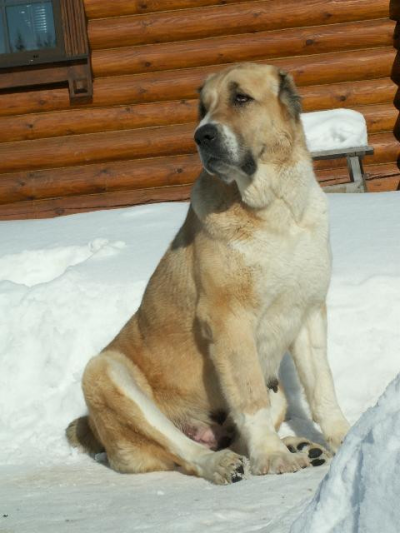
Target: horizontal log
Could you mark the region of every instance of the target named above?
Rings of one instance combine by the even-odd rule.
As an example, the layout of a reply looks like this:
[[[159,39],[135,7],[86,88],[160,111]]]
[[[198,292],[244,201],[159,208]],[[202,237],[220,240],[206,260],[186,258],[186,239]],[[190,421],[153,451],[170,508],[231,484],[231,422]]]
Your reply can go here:
[[[364,164],[364,170],[366,177],[366,181],[387,178],[394,178],[398,179],[400,176],[400,170],[396,161],[391,163],[387,163],[375,165],[368,164]],[[322,186],[326,183],[330,185],[336,182],[344,183],[350,181],[350,178],[347,165],[336,168],[331,168],[320,170],[316,170],[317,177]]]
[[[64,215],[97,210],[101,209],[118,208],[141,204],[169,201],[177,201],[188,200],[190,196],[191,185],[184,185],[180,186],[156,188],[127,191],[119,191],[89,195],[85,195],[35,201],[24,201],[0,206],[0,220],[29,219],[49,218]],[[399,190],[400,184],[400,173],[399,175],[368,180],[367,187],[370,192],[390,191]],[[332,184],[345,181],[345,177],[330,181],[322,185]]]
[[[299,91],[302,97],[303,111],[312,111],[328,109],[333,109],[341,107],[352,108],[361,105],[365,105],[382,104],[392,102],[396,93],[396,87],[390,77],[377,79],[355,81],[325,85],[315,85],[304,87],[300,87]]]
[[[24,115],[0,117],[0,142],[8,142],[22,140],[30,140],[51,137],[99,132],[162,126],[193,122],[197,119],[198,107],[198,100],[182,100],[176,101],[99,108],[95,107],[43,113],[33,113]]]
[[[24,140],[29,140],[68,135],[153,127],[196,122],[198,114],[198,100],[181,100],[177,101],[99,108],[72,109],[68,111],[30,114],[8,117],[0,117],[0,143]],[[335,107],[350,107],[364,114],[367,121],[368,131],[372,133],[393,130],[399,112],[392,104],[395,86],[388,80],[372,80],[368,82],[354,82],[350,90],[345,83],[341,88],[330,86],[319,86],[311,87],[312,94],[305,93],[303,99],[303,106],[305,110],[331,109]],[[355,105],[354,97],[365,103],[363,96],[367,96],[367,103],[374,104],[374,99],[382,100],[386,93],[386,103],[374,105]],[[330,96],[337,90],[341,96],[335,98],[332,103]],[[349,103],[350,94],[354,100]]]
[[[390,103],[388,104],[361,106],[354,106],[353,109],[363,114],[366,121],[368,133],[371,134],[383,132],[392,131],[395,126],[398,114],[397,109]]]
[[[189,8],[193,8],[193,0],[168,0],[168,4],[163,0],[132,0],[114,0],[107,2],[103,0],[84,0],[85,12],[89,19],[114,17],[132,15],[155,12],[175,10]],[[240,3],[248,0],[195,0],[196,7],[220,5],[224,5],[232,3]]]
[[[387,177],[383,178],[379,178],[367,181],[367,191],[371,193],[387,192],[396,191],[400,191],[400,173],[396,176]]]
[[[379,178],[372,180],[366,180],[366,192],[370,193],[398,191],[399,190],[400,176],[400,172],[397,177]],[[337,185],[350,183],[348,179],[344,177],[340,176],[340,177],[328,181],[324,181],[321,185],[324,191],[328,193],[337,192],[347,192],[349,191],[336,189],[335,191],[329,190],[329,187],[333,185],[337,186]]]
[[[197,154],[191,155],[163,157],[144,160],[122,161],[96,164],[38,171],[26,171],[0,175],[0,203],[9,203],[27,200],[37,200],[41,199],[108,192],[190,184],[194,182],[201,169],[201,165]],[[320,182],[328,181],[332,183],[350,181],[347,166],[342,167],[317,170],[317,177]],[[376,165],[366,165],[365,169],[369,179],[397,176],[400,172],[396,163]]]
[[[148,189],[129,191],[119,191],[89,195],[67,197],[34,201],[27,201],[9,204],[0,206],[0,220],[32,219],[49,218],[58,216],[97,210],[103,209],[118,208],[148,203],[189,200],[190,195],[191,185],[182,185],[184,186],[167,187]]]
[[[7,142],[0,144],[0,174],[10,172],[22,170],[30,170],[87,164],[104,161],[111,161],[192,153],[196,151],[193,136],[195,124],[190,123],[160,128],[153,128],[95,133],[87,135],[77,135],[11,143]],[[375,148],[374,162],[379,163],[397,159],[384,159],[384,157],[392,157],[393,150],[399,152],[400,145],[391,133],[370,135],[370,142]],[[316,168],[327,168],[327,161],[317,161]],[[341,166],[337,164],[331,167]]]
[[[0,175],[0,203],[7,203],[24,200],[33,200],[52,197],[136,189],[179,185],[192,183],[197,176],[201,168],[197,154],[180,156],[162,157],[140,160],[116,161],[55,169],[22,171]],[[393,135],[389,133],[370,136],[369,142],[375,149],[374,156],[365,158],[365,167],[367,172],[377,166],[376,164],[389,162],[393,166],[400,154],[400,147]],[[314,162],[319,181],[338,179],[347,175],[346,160],[326,160]],[[377,165],[383,169],[383,165]]]
[[[247,33],[294,27],[311,26],[383,18],[388,17],[389,8],[386,0],[326,0],[322,2],[318,0],[276,0],[272,2],[264,0],[224,6],[206,7],[141,15],[91,20],[88,27],[91,49],[99,49],[164,42],[183,41],[213,36]]]
[[[386,19],[368,21],[361,21],[349,23],[283,30],[205,39],[193,41],[130,47],[93,51],[92,56],[93,74],[98,77],[159,71],[244,61],[313,54],[392,45],[395,22]]]
[[[399,178],[400,174],[400,163],[396,161],[396,162],[377,165],[365,165],[365,171],[367,175],[367,180],[374,180],[384,178]]]
[[[197,89],[209,73],[220,71],[221,65],[210,67],[203,67],[192,69],[105,78],[99,78],[94,81],[94,91],[93,106],[98,107],[113,104],[129,104],[197,98]],[[389,77],[395,54],[394,49],[388,47],[378,49],[320,54],[303,57],[266,61],[259,63],[271,63],[292,73],[298,85],[303,86],[363,81]],[[66,89],[45,90],[20,93],[16,99],[14,94],[0,94],[0,117],[42,111],[70,109],[68,93]],[[338,97],[345,100],[347,95],[339,93],[331,94],[331,101]],[[388,80],[381,82],[385,87],[386,96]],[[326,91],[328,95],[330,90],[327,86]],[[311,87],[310,95],[314,93]],[[347,89],[352,90],[350,84]]]
[[[145,129],[95,133],[88,135],[82,135],[6,143],[0,144],[0,174],[10,172],[22,170],[32,170],[94,163],[104,161],[111,161],[191,153],[196,151],[193,135],[195,126],[191,124],[171,126],[163,128],[151,128]]]
[[[41,199],[108,192],[190,184],[195,180],[201,169],[201,164],[197,154],[189,155],[164,157],[142,160],[109,162],[89,165],[35,171],[23,171],[0,175],[0,204],[29,200],[37,200]]]
[[[400,170],[397,163],[373,165],[364,165],[364,170],[366,174],[366,184],[368,192],[376,192],[395,191],[400,190]],[[347,166],[334,169],[329,169],[318,171],[316,173],[322,187],[344,183],[349,183],[350,179],[348,173]]]

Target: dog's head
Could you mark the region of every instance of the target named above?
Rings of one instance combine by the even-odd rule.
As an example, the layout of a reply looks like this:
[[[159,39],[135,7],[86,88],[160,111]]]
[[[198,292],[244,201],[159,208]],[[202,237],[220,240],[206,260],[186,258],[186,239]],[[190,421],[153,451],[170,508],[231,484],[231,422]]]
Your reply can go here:
[[[226,182],[230,182],[243,176],[250,177],[255,174],[259,165],[277,157],[285,158],[291,147],[296,130],[301,128],[299,119],[301,110],[300,99],[291,76],[273,66],[245,63],[228,68],[217,74],[210,76],[200,90],[200,102],[199,107],[200,121],[194,136],[203,166],[208,173],[217,175]]]

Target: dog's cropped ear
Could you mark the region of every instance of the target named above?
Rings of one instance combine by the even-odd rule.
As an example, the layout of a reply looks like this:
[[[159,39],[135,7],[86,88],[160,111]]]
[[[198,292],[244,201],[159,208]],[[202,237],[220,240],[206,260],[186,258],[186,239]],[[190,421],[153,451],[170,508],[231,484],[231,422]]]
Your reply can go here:
[[[279,97],[281,101],[286,107],[289,113],[295,120],[299,119],[302,109],[301,102],[301,98],[297,91],[295,84],[291,75],[282,70],[279,70],[279,79],[280,83],[279,88]]]
[[[202,96],[202,92],[204,85],[204,83],[202,86],[197,89],[197,91],[199,94],[198,113],[198,119],[201,120],[205,117],[206,113],[206,110]]]

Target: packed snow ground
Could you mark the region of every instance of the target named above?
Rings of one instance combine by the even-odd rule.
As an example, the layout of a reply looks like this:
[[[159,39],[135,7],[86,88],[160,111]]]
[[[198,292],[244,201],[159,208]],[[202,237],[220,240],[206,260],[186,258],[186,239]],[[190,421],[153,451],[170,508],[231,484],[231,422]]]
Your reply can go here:
[[[257,477],[228,487],[216,487],[204,481],[175,473],[156,473],[136,476],[120,475],[69,448],[64,438],[64,429],[71,420],[86,412],[79,384],[85,363],[113,337],[137,307],[148,279],[169,242],[184,218],[187,204],[172,203],[71,216],[52,220],[0,222],[0,449],[0,529],[2,533],[84,531],[192,532],[209,531],[286,533],[311,499],[328,467],[320,467],[290,475]],[[329,357],[340,402],[350,422],[354,423],[367,408],[373,405],[400,369],[400,193],[384,193],[372,195],[330,195],[334,268],[328,302],[329,322]],[[291,360],[286,356],[282,366],[282,378],[291,398],[290,419],[282,429],[282,435],[295,433],[321,442],[321,436],[310,420]],[[309,517],[321,509],[332,509],[323,499],[332,497],[338,482],[334,482],[332,491],[328,479],[303,517],[304,528],[296,531],[325,532],[331,529],[310,529]],[[341,471],[344,463],[340,453],[334,461],[335,472]],[[338,497],[334,505],[349,505],[347,499]],[[357,501],[353,501],[350,509],[357,508]]]

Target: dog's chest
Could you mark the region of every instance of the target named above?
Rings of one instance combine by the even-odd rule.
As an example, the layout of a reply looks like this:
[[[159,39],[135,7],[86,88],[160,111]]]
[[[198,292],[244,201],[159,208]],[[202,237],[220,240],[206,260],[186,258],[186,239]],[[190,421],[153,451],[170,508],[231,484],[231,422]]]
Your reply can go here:
[[[323,226],[308,228],[295,227],[285,233],[274,233],[262,228],[256,231],[250,240],[243,241],[232,241],[231,247],[242,259],[247,274],[251,279],[252,289],[257,301],[257,315],[264,315],[271,306],[277,306],[286,307],[285,300],[291,308],[304,308],[319,300],[324,301],[329,282],[330,274],[330,256],[327,232]]]
[[[250,276],[254,295],[255,338],[263,372],[267,379],[276,377],[281,359],[294,340],[309,309],[325,301],[330,277],[330,255],[327,231],[323,227],[313,231],[300,228],[284,235],[260,231],[255,234],[253,239],[244,243],[232,243],[233,248],[241,255],[246,271],[246,275]]]

